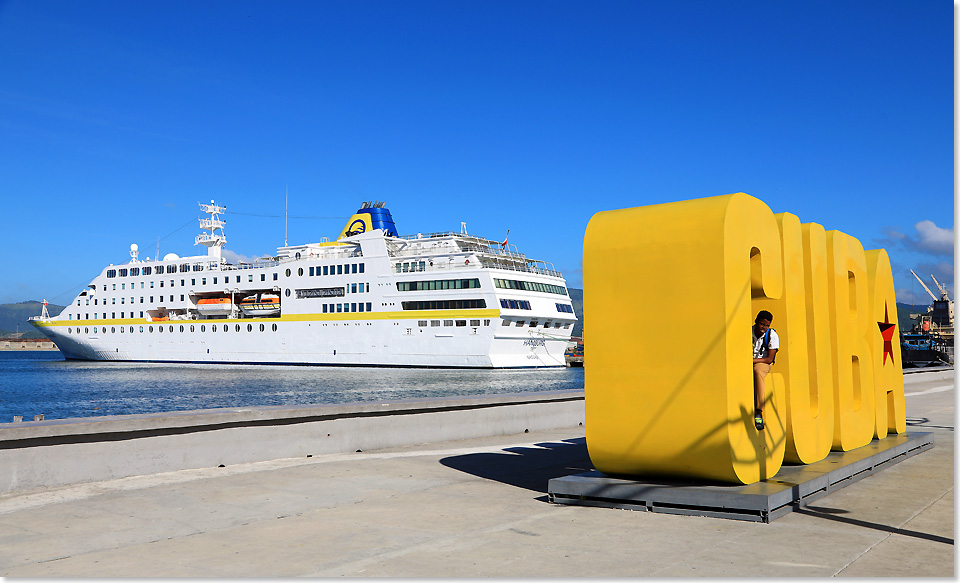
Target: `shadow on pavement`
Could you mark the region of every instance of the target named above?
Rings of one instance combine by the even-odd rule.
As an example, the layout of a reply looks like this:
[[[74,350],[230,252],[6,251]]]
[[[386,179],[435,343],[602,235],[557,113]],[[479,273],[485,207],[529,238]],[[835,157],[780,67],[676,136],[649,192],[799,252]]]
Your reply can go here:
[[[952,545],[954,544],[954,539],[912,530],[897,528],[892,526],[846,517],[838,516],[834,514],[844,512],[839,510],[830,508],[819,508],[815,506],[806,506],[808,507],[794,508],[793,512],[799,514],[816,517],[872,529],[880,531]]]
[[[548,492],[548,483],[550,479],[584,472],[593,469],[587,453],[585,438],[576,438],[559,441],[538,443],[531,447],[515,447],[505,448],[503,452],[468,454],[448,457],[440,460],[441,465],[486,479],[492,480],[544,494]]]

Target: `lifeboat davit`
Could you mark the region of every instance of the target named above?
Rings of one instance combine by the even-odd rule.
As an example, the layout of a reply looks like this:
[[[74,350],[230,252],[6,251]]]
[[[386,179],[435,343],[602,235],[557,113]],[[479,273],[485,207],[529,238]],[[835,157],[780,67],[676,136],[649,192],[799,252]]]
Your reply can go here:
[[[274,294],[258,293],[258,294],[245,297],[239,303],[240,310],[247,316],[256,317],[268,317],[280,314],[280,300],[279,296]]]
[[[226,297],[220,297],[216,298],[204,298],[197,301],[197,310],[200,315],[207,316],[223,316],[231,314],[233,306],[231,299]]]

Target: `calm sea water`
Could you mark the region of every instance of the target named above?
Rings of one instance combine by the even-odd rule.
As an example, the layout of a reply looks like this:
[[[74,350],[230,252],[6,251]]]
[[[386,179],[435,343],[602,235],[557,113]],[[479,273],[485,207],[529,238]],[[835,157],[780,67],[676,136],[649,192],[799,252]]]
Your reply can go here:
[[[200,365],[67,361],[57,352],[1,351],[0,356],[0,423],[12,422],[14,415],[22,415],[25,421],[40,413],[51,419],[162,412],[213,408],[346,403],[351,402],[565,390],[583,390],[583,368],[511,370],[420,369],[233,365]]]

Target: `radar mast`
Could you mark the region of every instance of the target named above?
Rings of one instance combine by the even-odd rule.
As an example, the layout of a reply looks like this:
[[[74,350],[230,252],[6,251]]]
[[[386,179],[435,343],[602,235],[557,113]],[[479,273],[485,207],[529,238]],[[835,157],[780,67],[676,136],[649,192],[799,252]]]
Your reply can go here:
[[[195,240],[195,245],[203,245],[208,247],[208,256],[222,262],[222,250],[226,242],[226,238],[223,229],[225,222],[219,218],[219,215],[226,212],[226,207],[217,205],[212,199],[209,204],[203,203],[199,203],[201,210],[211,216],[208,218],[199,218],[200,228],[208,232],[204,232],[197,236]]]

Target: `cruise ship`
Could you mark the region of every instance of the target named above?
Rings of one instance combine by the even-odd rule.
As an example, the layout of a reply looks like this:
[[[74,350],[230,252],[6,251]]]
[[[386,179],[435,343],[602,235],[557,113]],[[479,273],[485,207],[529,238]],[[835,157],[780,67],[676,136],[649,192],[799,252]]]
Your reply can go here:
[[[105,267],[56,318],[45,313],[30,320],[69,359],[193,363],[234,363],[426,367],[517,368],[565,366],[564,351],[577,318],[562,275],[548,262],[529,259],[512,245],[468,234],[463,222],[460,231],[399,236],[391,212],[380,202],[363,203],[334,241],[279,247],[275,256],[248,262],[229,263],[224,257],[226,208],[213,202],[199,204],[204,214],[194,245],[206,246],[206,254],[182,258],[170,252],[161,259],[140,258],[137,244],[131,245],[129,263]]]

